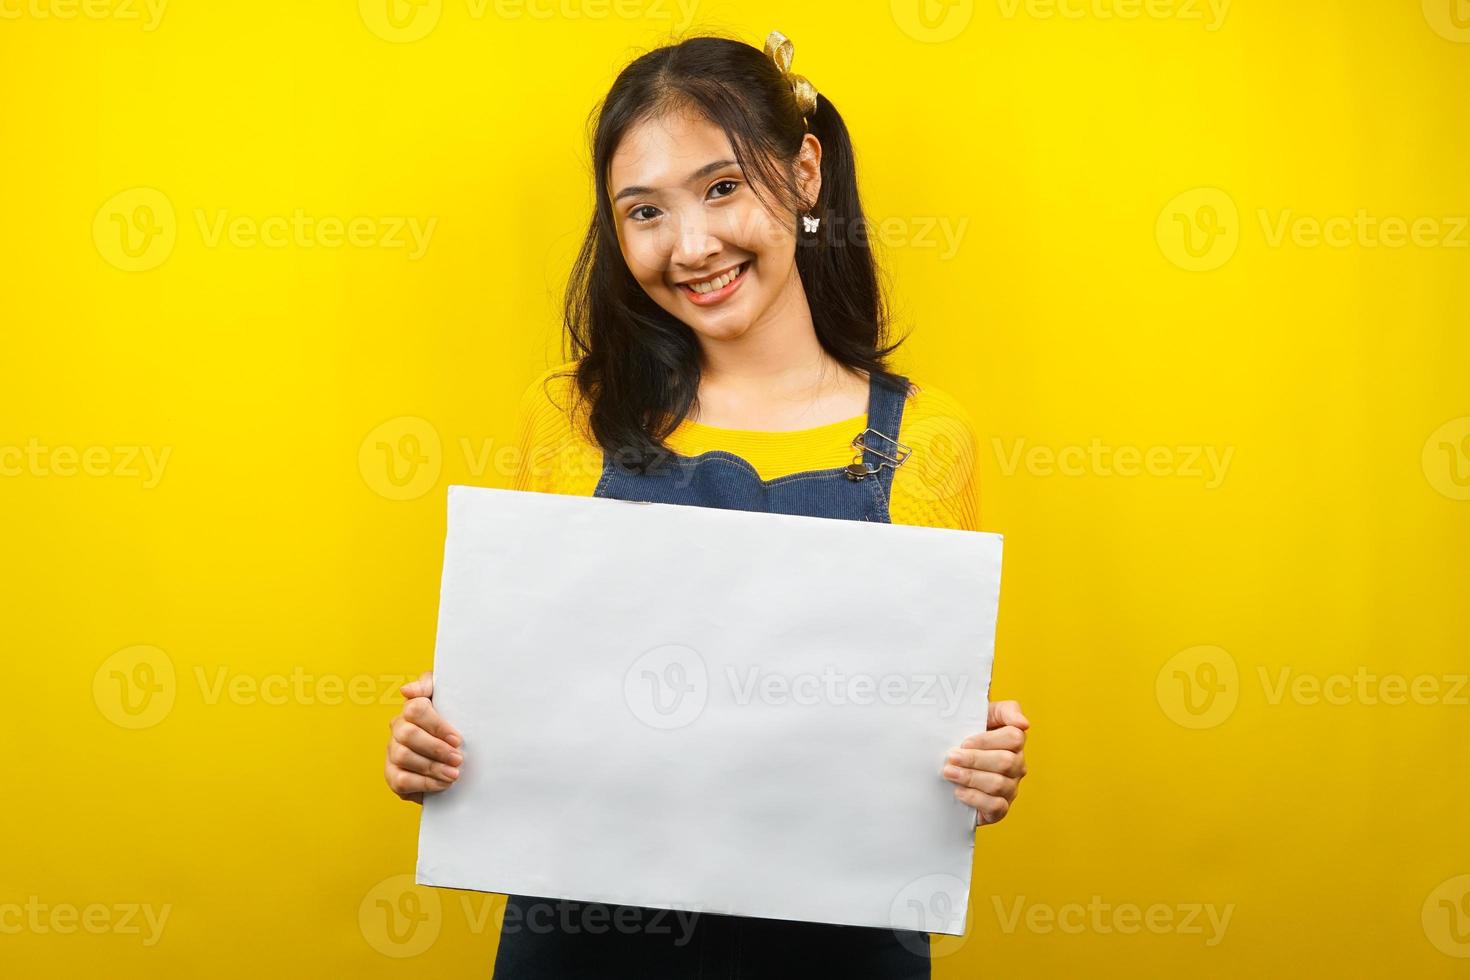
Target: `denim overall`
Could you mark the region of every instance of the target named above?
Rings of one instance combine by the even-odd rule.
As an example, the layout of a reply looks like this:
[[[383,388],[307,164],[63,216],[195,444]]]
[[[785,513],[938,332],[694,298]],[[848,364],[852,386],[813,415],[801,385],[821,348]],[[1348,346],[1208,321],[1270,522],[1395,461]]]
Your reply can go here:
[[[928,980],[930,973],[927,933],[686,912],[509,895],[493,980],[767,980],[832,976],[853,980]],[[604,452],[604,466],[594,496],[619,499],[890,523],[888,504],[893,469],[882,454],[897,444],[908,379],[902,379],[902,391],[895,391],[870,380],[867,425],[878,434],[864,437],[862,461],[871,475],[852,480],[846,467],[804,471],[764,481],[748,461],[719,449],[691,457],[677,455],[646,475],[633,472]]]

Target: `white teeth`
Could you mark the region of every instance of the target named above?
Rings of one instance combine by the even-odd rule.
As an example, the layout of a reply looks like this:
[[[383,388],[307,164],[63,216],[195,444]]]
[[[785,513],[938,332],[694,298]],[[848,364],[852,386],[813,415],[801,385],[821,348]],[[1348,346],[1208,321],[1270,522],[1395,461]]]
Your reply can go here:
[[[743,269],[743,264],[729,272],[712,280],[690,285],[689,288],[701,295],[721,288],[735,279]]]

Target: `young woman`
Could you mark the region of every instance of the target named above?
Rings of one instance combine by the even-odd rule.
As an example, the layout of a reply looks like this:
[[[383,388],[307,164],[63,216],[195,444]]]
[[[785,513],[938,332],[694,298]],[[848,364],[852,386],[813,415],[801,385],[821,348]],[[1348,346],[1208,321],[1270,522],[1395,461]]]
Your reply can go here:
[[[955,399],[890,371],[887,315],[865,230],[849,133],[833,104],[790,68],[791,42],[773,32],[762,51],[733,39],[698,37],[644,54],[620,73],[599,110],[592,149],[598,204],[567,289],[566,318],[574,360],[536,380],[523,396],[518,425],[523,465],[513,484],[517,489],[977,530],[974,428]],[[495,977],[760,977],[781,976],[928,977],[927,937],[920,933],[713,915],[676,919],[658,911],[509,897]],[[1026,720],[1015,701],[991,704],[987,731],[968,736],[935,770],[986,825],[1005,816],[1023,776]],[[452,786],[464,761],[459,733],[433,709],[430,673],[402,690],[408,702],[393,721],[385,772],[398,796],[416,801]],[[833,760],[851,768],[860,788],[862,759]]]

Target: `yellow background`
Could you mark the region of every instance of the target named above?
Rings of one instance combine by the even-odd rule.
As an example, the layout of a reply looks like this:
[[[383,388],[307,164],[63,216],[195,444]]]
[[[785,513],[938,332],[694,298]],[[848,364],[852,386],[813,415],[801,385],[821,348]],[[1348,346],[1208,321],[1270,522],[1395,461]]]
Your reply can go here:
[[[795,41],[795,63],[850,121],[902,324],[915,330],[898,366],[960,397],[980,426],[984,526],[1008,537],[995,695],[1019,698],[1033,721],[1029,775],[1010,819],[978,833],[970,933],[939,945],[935,976],[1461,976],[1470,964],[1470,780],[1465,607],[1470,536],[1469,231],[1470,8],[1462,0],[1313,2],[1167,2],[783,4],[700,0],[689,23],[674,0],[402,3],[368,2],[169,3],[152,30],[143,4],[0,0],[0,318],[4,355],[0,421],[5,721],[0,907],[101,905],[99,934],[27,926],[0,932],[0,971],[8,975],[487,976],[500,906],[471,893],[425,893],[412,923],[400,876],[413,871],[418,809],[390,797],[380,773],[396,682],[431,664],[447,484],[505,485],[513,405],[530,378],[557,361],[559,293],[590,208],[584,118],[626,59],[673,33],[716,28],[758,44],[775,27]],[[296,214],[367,222],[357,245],[209,236],[221,214],[248,229]],[[1338,221],[1336,245],[1314,243],[1310,224],[1362,213],[1421,222],[1420,243],[1391,247]],[[421,256],[383,240],[395,217],[436,222]],[[169,910],[156,943],[121,920],[128,903]],[[1124,905],[1165,907],[1174,925],[1120,933]],[[1222,936],[1183,921],[1191,904],[1231,912]],[[1126,447],[1157,450],[1151,475],[1111,465]],[[124,252],[118,221],[156,232]],[[1423,695],[1392,705],[1394,675]],[[150,481],[142,449],[168,458]],[[1205,449],[1229,461],[1208,476]]]

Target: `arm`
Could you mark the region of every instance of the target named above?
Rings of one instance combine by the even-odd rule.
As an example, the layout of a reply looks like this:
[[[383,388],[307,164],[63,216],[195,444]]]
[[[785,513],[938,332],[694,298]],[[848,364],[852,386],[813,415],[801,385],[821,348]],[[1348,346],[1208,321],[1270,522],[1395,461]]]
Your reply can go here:
[[[923,387],[907,410],[900,439],[913,449],[913,457],[895,472],[890,509],[894,522],[972,531],[980,530],[979,461],[980,441],[972,417],[960,402],[941,390]],[[1008,813],[1026,771],[1024,750],[1029,724],[1017,701],[1002,701],[989,704],[986,731],[970,735],[948,753],[940,774],[954,785],[954,796],[975,809],[977,827],[996,823]]]

